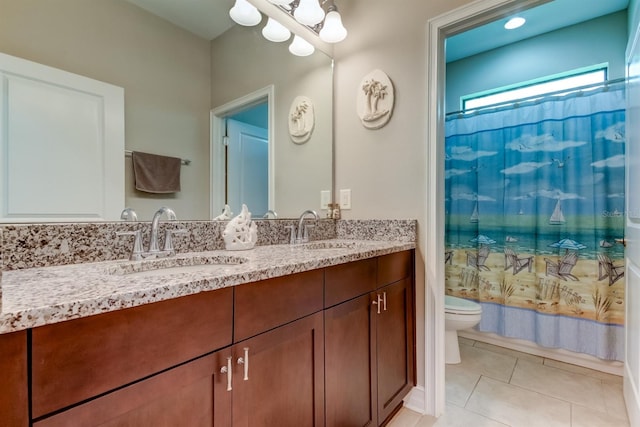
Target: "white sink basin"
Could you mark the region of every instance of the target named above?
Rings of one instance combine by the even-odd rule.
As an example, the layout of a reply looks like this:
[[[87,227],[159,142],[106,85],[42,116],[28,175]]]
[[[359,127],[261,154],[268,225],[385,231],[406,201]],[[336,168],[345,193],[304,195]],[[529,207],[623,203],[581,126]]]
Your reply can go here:
[[[317,242],[306,243],[300,246],[301,249],[317,250],[340,249],[354,249],[358,247],[358,242],[342,242],[320,241],[315,241]]]
[[[131,277],[151,277],[198,272],[206,273],[225,269],[245,263],[246,259],[241,257],[221,255],[213,256],[205,256],[196,255],[192,256],[171,257],[138,261],[131,261],[119,263],[109,268],[107,272],[112,275],[117,275]]]

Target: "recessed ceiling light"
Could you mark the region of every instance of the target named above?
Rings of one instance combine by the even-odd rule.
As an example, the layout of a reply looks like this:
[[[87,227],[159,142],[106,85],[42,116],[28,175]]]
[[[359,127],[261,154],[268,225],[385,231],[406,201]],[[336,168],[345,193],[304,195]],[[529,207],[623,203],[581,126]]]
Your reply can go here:
[[[509,30],[518,28],[525,24],[526,21],[525,18],[519,17],[514,17],[509,20],[505,23],[504,28]]]

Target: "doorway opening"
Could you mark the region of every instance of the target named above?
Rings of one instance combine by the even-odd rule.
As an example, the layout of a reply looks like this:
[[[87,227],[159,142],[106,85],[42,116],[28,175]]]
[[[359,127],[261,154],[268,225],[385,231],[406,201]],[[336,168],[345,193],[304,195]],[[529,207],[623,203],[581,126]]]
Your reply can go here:
[[[273,86],[269,86],[213,109],[211,113],[211,200],[210,217],[215,218],[229,205],[231,212],[238,214],[245,203],[254,217],[261,217],[274,206],[274,187]]]

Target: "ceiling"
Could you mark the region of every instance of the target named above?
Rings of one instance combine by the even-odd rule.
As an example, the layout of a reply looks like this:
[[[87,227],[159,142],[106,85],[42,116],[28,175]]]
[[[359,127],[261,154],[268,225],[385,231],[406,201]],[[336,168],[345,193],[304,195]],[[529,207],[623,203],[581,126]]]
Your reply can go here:
[[[154,14],[207,40],[212,40],[227,30],[234,24],[229,15],[229,9],[234,5],[234,0],[126,0]]]
[[[508,18],[501,19],[447,39],[446,50],[447,62],[453,61],[509,44],[564,27],[582,22],[628,8],[629,0],[553,0],[541,6],[524,11],[517,15],[527,18],[527,22],[524,26],[514,30],[506,30],[502,27]],[[229,9],[233,6],[235,0],[127,0],[152,13],[207,40],[212,40],[234,25],[228,14]]]
[[[446,41],[446,61],[450,62],[493,49],[548,32],[622,10],[627,9],[629,0],[555,0],[517,14],[527,20],[526,25],[514,30],[505,30],[503,25],[510,17],[504,18],[449,38]]]

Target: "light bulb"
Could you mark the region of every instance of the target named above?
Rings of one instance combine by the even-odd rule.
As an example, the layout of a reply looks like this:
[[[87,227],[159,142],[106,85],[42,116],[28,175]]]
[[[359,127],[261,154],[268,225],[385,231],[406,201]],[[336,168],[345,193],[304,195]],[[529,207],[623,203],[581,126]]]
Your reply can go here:
[[[294,18],[300,23],[304,25],[310,26],[314,26],[322,21],[325,15],[324,10],[320,6],[318,0],[301,0],[298,6],[294,12]]]
[[[525,24],[526,20],[525,18],[519,17],[514,17],[505,23],[504,28],[509,30],[518,28]]]
[[[260,23],[262,16],[258,10],[246,0],[236,0],[234,6],[230,9],[229,14],[232,19],[237,23],[244,26],[254,26]]]
[[[291,34],[289,30],[276,20],[270,17],[262,31],[263,36],[268,40],[274,42],[283,42],[289,39]]]
[[[327,14],[322,28],[319,33],[319,36],[322,41],[329,43],[336,43],[341,41],[345,39],[347,35],[347,31],[342,22],[341,17],[337,10],[332,10]]]
[[[293,54],[297,56],[308,56],[315,52],[315,48],[311,44],[299,36],[295,35],[293,40],[289,47],[289,51]]]

